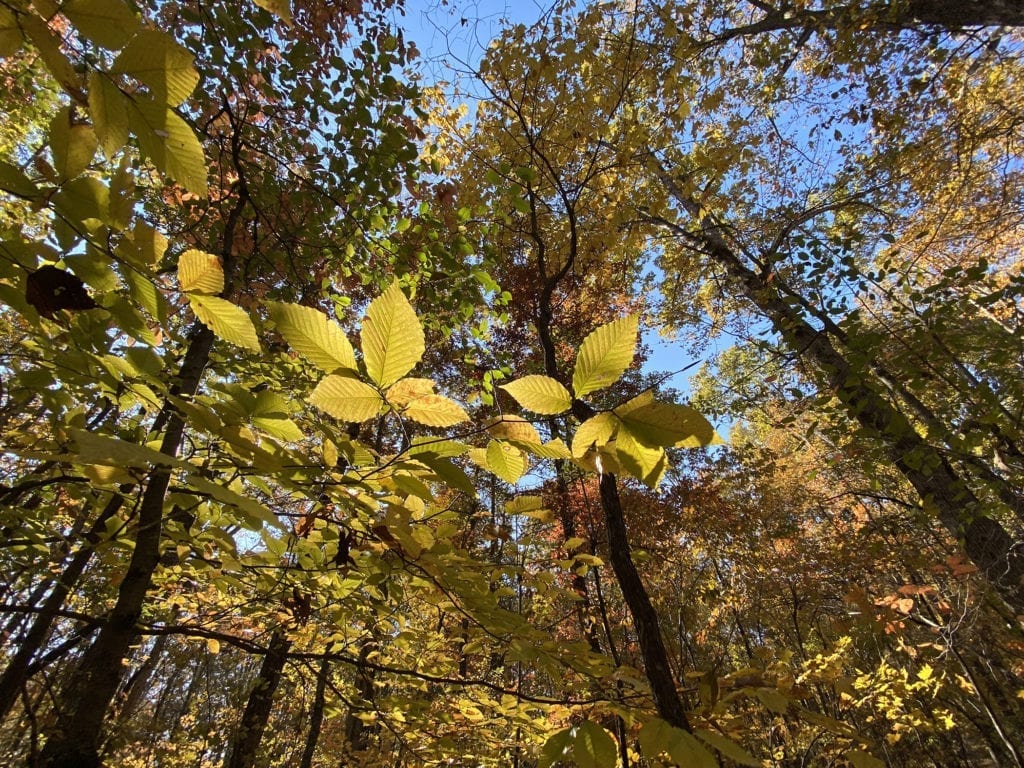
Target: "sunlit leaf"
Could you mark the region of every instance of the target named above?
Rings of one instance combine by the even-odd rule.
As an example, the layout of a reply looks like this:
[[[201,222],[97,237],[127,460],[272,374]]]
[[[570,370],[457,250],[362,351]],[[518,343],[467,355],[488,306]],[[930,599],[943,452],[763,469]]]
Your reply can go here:
[[[171,107],[177,106],[187,99],[199,81],[199,75],[193,66],[194,56],[163,31],[152,29],[141,29],[131,39],[116,58],[111,68],[111,73],[128,75],[147,85],[155,100]]]
[[[179,259],[177,268],[179,287],[184,291],[193,293],[213,295],[221,293],[224,288],[224,272],[219,258],[212,254],[193,249],[189,249],[182,253]]]
[[[57,113],[50,125],[49,141],[54,160],[54,168],[63,182],[75,178],[87,168],[95,154],[99,144],[97,137],[90,125],[71,122],[71,113],[69,108],[64,108]]]
[[[89,108],[95,131],[106,158],[110,159],[127,144],[129,136],[128,98],[106,74],[92,70],[89,77]]]
[[[385,292],[371,302],[367,310],[362,329],[362,349],[367,372],[371,379],[381,387],[388,387],[407,374],[420,361],[425,350],[425,342],[422,328],[413,308],[402,292],[397,282],[393,282]]]
[[[268,302],[267,307],[278,331],[297,353],[327,373],[334,373],[341,369],[356,370],[356,361],[352,346],[341,327],[323,313],[313,308],[291,303]]]
[[[159,104],[146,97],[138,96],[128,101],[128,113],[129,125],[137,136],[143,153],[155,166],[162,173],[178,182],[188,191],[205,198],[208,194],[206,162],[202,147],[193,131],[184,120],[167,107]]]
[[[255,328],[247,312],[240,307],[222,298],[194,294],[189,296],[189,303],[197,318],[218,337],[235,345],[256,352],[260,351],[260,347]]]
[[[591,447],[604,445],[611,440],[619,426],[619,420],[611,413],[600,413],[585,421],[577,428],[572,443],[572,455],[577,458],[583,456]]]
[[[484,467],[506,482],[514,484],[518,481],[526,470],[528,465],[525,457],[519,449],[505,442],[492,440],[486,450]]]
[[[321,380],[309,397],[309,402],[338,419],[351,422],[360,422],[377,417],[385,402],[374,388],[356,378],[340,375],[328,375]]]
[[[600,327],[587,336],[579,350],[573,376],[573,388],[576,398],[603,388],[617,381],[632,363],[638,334],[638,316],[632,315],[612,322]]]
[[[414,399],[401,411],[403,415],[408,417],[421,424],[434,427],[447,427],[468,421],[469,417],[461,405],[442,395],[432,394]]]
[[[561,383],[549,377],[541,375],[528,375],[502,386],[523,408],[544,415],[556,415],[567,411],[571,406],[572,400],[570,394]]]

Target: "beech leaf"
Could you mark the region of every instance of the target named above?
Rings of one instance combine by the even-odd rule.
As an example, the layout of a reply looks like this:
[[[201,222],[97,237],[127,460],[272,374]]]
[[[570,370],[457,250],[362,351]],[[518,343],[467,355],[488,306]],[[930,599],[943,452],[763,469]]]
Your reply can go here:
[[[561,383],[554,379],[541,375],[528,375],[502,386],[523,408],[544,415],[555,415],[565,412],[571,407],[572,401],[571,395]]]
[[[224,299],[217,297],[194,294],[189,296],[189,303],[197,318],[212,331],[217,337],[237,346],[256,352],[260,352],[260,346],[252,320],[244,309]]]
[[[278,331],[298,354],[328,374],[342,369],[356,371],[355,355],[351,344],[341,327],[319,310],[297,304],[270,302],[267,306]]]
[[[601,326],[586,337],[579,350],[573,376],[573,390],[577,398],[589,393],[606,387],[618,380],[631,364],[634,356],[638,333],[638,316],[632,315]]]
[[[382,387],[388,387],[410,372],[421,359],[425,349],[425,341],[422,327],[411,305],[402,292],[397,282],[393,282],[386,291],[370,303],[362,328],[362,349],[367,373],[374,382]]]
[[[337,419],[349,422],[362,422],[377,416],[384,404],[384,400],[374,388],[363,382],[349,376],[339,375],[328,375],[321,380],[309,397],[309,402]]]

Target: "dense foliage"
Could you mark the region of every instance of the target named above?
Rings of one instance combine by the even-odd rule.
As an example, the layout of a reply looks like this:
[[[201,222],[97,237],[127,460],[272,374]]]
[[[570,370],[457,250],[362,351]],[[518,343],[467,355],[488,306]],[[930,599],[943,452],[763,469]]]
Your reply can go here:
[[[299,0],[0,0],[0,436],[0,569],[0,761],[25,766],[582,766],[1024,766],[1024,376],[1024,277],[1021,264],[1024,20],[1016,3],[933,0],[887,3],[556,2],[534,25],[507,23],[476,66],[427,82],[396,2]],[[650,364],[644,334],[660,330],[673,338],[682,368],[701,364],[685,399]]]

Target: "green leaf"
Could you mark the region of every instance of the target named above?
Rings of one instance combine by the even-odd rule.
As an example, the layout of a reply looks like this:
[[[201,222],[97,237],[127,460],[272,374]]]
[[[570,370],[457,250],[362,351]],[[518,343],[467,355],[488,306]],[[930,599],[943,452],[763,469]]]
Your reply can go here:
[[[555,439],[543,444],[512,439],[507,442],[532,455],[547,459],[571,459],[572,455],[565,443],[560,439]]]
[[[886,765],[883,761],[862,750],[856,749],[847,751],[844,755],[854,768],[882,768]]]
[[[625,423],[618,432],[615,444],[618,459],[622,468],[630,474],[639,479],[652,489],[656,488],[667,468],[667,461],[664,447],[652,447],[637,440]]]
[[[197,318],[218,337],[228,342],[255,352],[260,352],[260,346],[252,320],[244,309],[222,298],[200,295],[189,295],[190,305]]]
[[[392,283],[386,291],[369,304],[362,329],[363,354],[367,372],[371,379],[381,387],[390,386],[411,371],[420,360],[425,350],[425,342],[422,327],[411,305],[405,297],[396,281]]]
[[[413,400],[402,410],[402,414],[421,424],[434,427],[449,427],[469,420],[469,416],[459,404],[443,395],[431,394]]]
[[[89,90],[88,97],[90,114],[93,120],[94,128],[105,156],[110,159],[127,144],[129,136],[128,97],[103,73],[93,70],[89,76]]]
[[[309,397],[309,402],[338,419],[350,422],[362,422],[376,417],[384,405],[384,400],[376,390],[367,384],[349,376],[339,375],[328,375],[321,380]]]
[[[430,453],[416,454],[415,459],[428,467],[451,488],[464,492],[471,497],[475,497],[477,490],[475,484],[461,468],[444,456]]]
[[[408,455],[419,458],[423,455],[432,455],[440,457],[455,457],[463,455],[469,450],[469,446],[457,441],[431,437],[413,437],[411,448],[407,450]]]
[[[555,763],[564,759],[572,744],[573,740],[573,730],[568,728],[557,732],[549,737],[541,751],[538,760],[538,768],[549,768]]]
[[[0,189],[25,198],[34,198],[39,191],[35,185],[21,169],[5,161],[0,160]]]
[[[587,336],[579,350],[573,376],[573,390],[577,398],[610,385],[619,379],[632,363],[638,334],[638,316],[632,315],[612,322],[600,327]]]
[[[34,13],[22,13],[19,18],[22,29],[38,51],[41,58],[56,80],[65,88],[71,90],[76,90],[80,87],[79,78],[71,62],[61,49],[62,41],[50,28],[44,19]]]
[[[615,768],[618,762],[618,755],[616,742],[604,728],[589,720],[581,723],[574,728],[573,747],[573,759],[580,768]]]
[[[674,447],[699,447],[712,444],[716,436],[714,429],[704,416],[688,406],[677,404],[653,401],[634,409],[624,407],[615,411],[635,437],[651,446]]]
[[[139,27],[139,21],[129,7],[119,0],[66,0],[61,9],[71,22],[86,39],[108,49],[115,50],[123,47]]]
[[[718,768],[718,760],[690,734],[683,730],[673,726],[661,719],[655,718],[644,724],[637,738],[645,755],[652,757],[665,751],[680,768]]]
[[[205,198],[208,194],[206,161],[201,144],[188,124],[172,110],[145,97],[138,97],[128,101],[128,112],[129,124],[138,138],[141,150],[162,174],[173,179],[195,195]]]
[[[54,167],[61,181],[67,181],[80,175],[90,164],[98,147],[98,140],[91,126],[83,124],[72,124],[70,108],[66,106],[56,114],[50,124],[49,141],[54,160]]]
[[[224,273],[219,257],[199,250],[188,249],[179,257],[177,270],[179,286],[182,291],[199,294],[213,295],[220,294],[224,289]]]
[[[55,208],[70,221],[83,224],[92,220],[91,224],[99,224],[107,221],[109,217],[109,190],[99,179],[86,175],[74,179],[65,183],[51,199]]]
[[[620,423],[613,413],[599,413],[582,423],[577,429],[572,442],[572,455],[577,458],[581,457],[594,445],[599,447],[611,441]]]
[[[292,18],[290,4],[289,0],[254,0],[256,5],[268,11],[282,19],[288,25],[292,25]]]
[[[90,245],[85,254],[75,254],[65,256],[64,260],[70,270],[84,282],[97,291],[102,292],[114,290],[118,287],[119,283],[117,275],[112,268],[113,261],[102,252]]]
[[[357,367],[353,348],[340,326],[320,311],[310,307],[287,303],[269,302],[267,306],[277,329],[297,353],[327,373],[333,373],[343,369],[356,371]]]
[[[75,428],[69,428],[68,432],[77,445],[76,461],[87,464],[124,467],[147,468],[151,465],[166,466],[178,465],[182,463],[175,458],[149,447]]]
[[[486,451],[486,468],[492,472],[501,479],[510,484],[514,484],[519,480],[526,470],[528,465],[525,457],[519,449],[505,442],[493,440],[489,444]]]
[[[199,81],[199,75],[193,66],[194,56],[164,32],[153,29],[141,29],[131,39],[116,58],[111,69],[111,73],[128,75],[147,85],[156,101],[171,107],[178,106],[187,99]]]
[[[0,7],[0,58],[5,58],[13,56],[21,47],[23,40],[21,31],[13,14],[5,8]]]
[[[502,386],[523,408],[544,415],[555,415],[565,412],[571,407],[572,401],[571,395],[562,384],[554,379],[541,375],[528,375]]]
[[[739,765],[750,766],[754,768],[760,768],[762,761],[751,756],[745,749],[735,742],[718,733],[698,728],[694,733],[699,738],[707,743],[728,759]]]
[[[243,515],[245,526],[251,530],[257,530],[261,527],[260,522],[281,530],[288,530],[273,512],[255,500],[234,491],[229,488],[201,477],[193,475],[189,477],[188,484],[197,491],[207,494],[222,503],[236,508]]]
[[[534,511],[542,509],[544,505],[543,497],[536,495],[519,495],[505,504],[505,509],[508,514],[527,514]]]

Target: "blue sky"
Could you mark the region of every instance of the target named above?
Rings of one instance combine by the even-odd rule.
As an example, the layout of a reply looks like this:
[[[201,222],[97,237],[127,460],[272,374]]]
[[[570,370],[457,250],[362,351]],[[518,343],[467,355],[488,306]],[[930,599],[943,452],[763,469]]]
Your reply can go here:
[[[453,0],[447,3],[440,0],[408,0],[405,15],[396,20],[407,30],[407,39],[414,41],[421,52],[424,76],[427,81],[451,81],[456,79],[452,69],[464,71],[476,65],[492,39],[498,35],[504,23],[522,23],[528,25],[538,20],[550,7],[550,2],[534,0]],[[653,351],[646,368],[653,372],[672,372],[688,368],[665,383],[684,393],[689,392],[689,377],[698,371],[699,365],[687,368],[696,361],[685,352],[683,344],[664,339],[655,331],[648,331],[643,338]],[[729,344],[728,339],[720,339],[710,344],[705,359]]]

